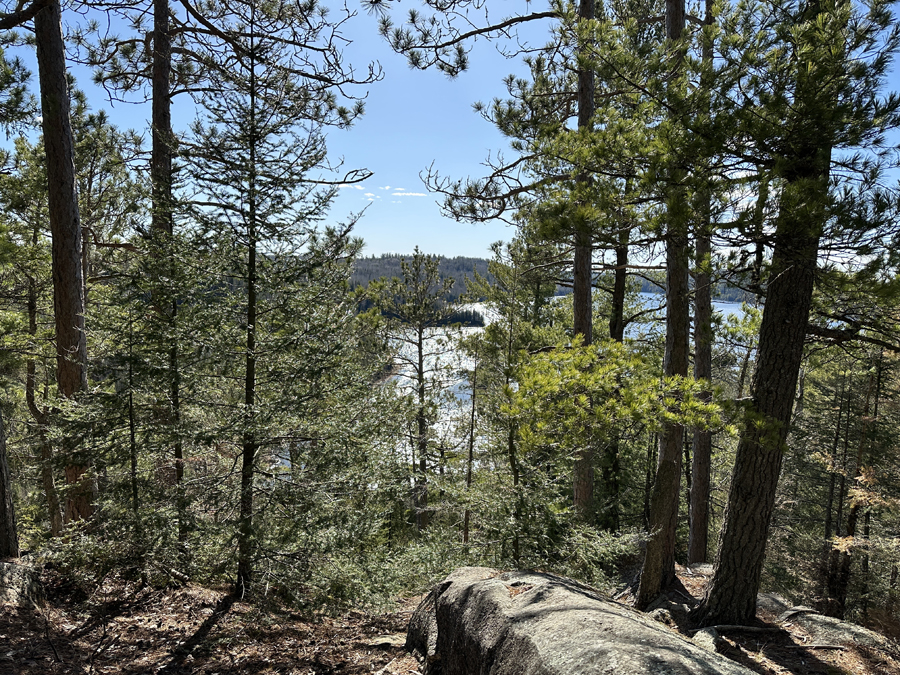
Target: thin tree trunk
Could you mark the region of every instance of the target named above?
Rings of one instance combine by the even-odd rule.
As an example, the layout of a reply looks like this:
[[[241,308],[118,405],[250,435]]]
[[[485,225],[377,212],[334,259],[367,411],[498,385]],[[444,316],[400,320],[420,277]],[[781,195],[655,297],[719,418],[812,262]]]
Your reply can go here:
[[[684,502],[688,511],[688,525],[690,531],[690,521],[691,515],[690,511],[692,486],[692,452],[692,444],[687,442],[687,430],[685,430],[685,439],[683,443],[683,448],[684,454],[682,464],[682,471],[684,478]]]
[[[861,563],[860,574],[862,578],[862,587],[860,593],[862,608],[863,623],[869,619],[869,598],[870,552],[871,514],[871,508],[867,508],[864,515],[863,540],[864,553]]]
[[[675,580],[674,558],[684,433],[683,426],[665,421],[660,434],[657,470],[650,502],[650,539],[647,543],[635,605],[643,609]],[[689,295],[688,212],[682,181],[685,171],[672,160],[669,169],[667,193],[666,266],[666,341],[664,361],[664,374],[668,377],[687,377],[689,360]],[[684,0],[666,0],[666,39],[673,43],[682,37],[685,25]],[[681,67],[680,51],[673,54],[677,69]]]
[[[848,455],[850,436],[850,408],[853,398],[852,387],[848,396],[847,411],[847,421],[844,427],[843,447],[838,478],[837,506],[834,520],[835,536],[841,538],[842,532],[844,507],[846,494],[846,478],[849,472],[848,461]],[[831,616],[837,616],[842,613],[836,593],[839,585],[840,549],[829,544],[825,580],[825,590],[821,613]]]
[[[520,563],[520,540],[519,531],[521,526],[522,514],[522,497],[520,493],[520,476],[515,439],[516,431],[514,424],[511,420],[509,424],[507,438],[507,448],[508,456],[512,473],[515,504],[513,515],[514,519],[513,548],[513,559],[517,567]]]
[[[136,436],[136,425],[135,420],[133,391],[134,387],[133,364],[133,351],[132,349],[134,337],[131,324],[129,327],[129,353],[128,376],[128,412],[129,434],[130,477],[131,485],[132,509],[135,516],[137,516],[139,509],[138,474],[138,462]]]
[[[184,482],[184,465],[183,442],[181,436],[181,376],[179,355],[177,339],[173,339],[169,352],[169,362],[171,413],[170,421],[175,438],[173,445],[173,454],[175,462],[176,508],[178,516],[178,540],[183,544],[187,541],[188,531],[188,508]],[[177,320],[177,301],[173,301],[171,311],[170,318],[173,323]]]
[[[616,264],[614,272],[613,289],[611,300],[611,311],[609,325],[609,334],[611,339],[622,344],[624,339],[625,327],[624,311],[627,286],[627,270],[629,254],[630,229],[624,226],[620,233],[619,240],[615,248]]]
[[[59,0],[51,0],[35,17],[34,26],[41,95],[42,122],[49,188],[49,220],[52,242],[52,261],[57,352],[57,379],[60,395],[65,398],[72,398],[87,388],[86,373],[86,343],[84,329],[84,292],[81,252],[82,237],[74,169],[74,146],[70,117],[70,106]],[[66,481],[71,486],[67,496],[65,513],[68,521],[87,519],[92,515],[93,484],[86,476],[88,463],[72,456],[73,448],[66,448],[70,458],[65,470]]]
[[[695,237],[694,314],[694,376],[697,380],[712,383],[712,250],[711,237],[713,232],[711,205],[712,198],[710,186],[706,183],[698,196],[699,227]],[[707,563],[712,448],[712,432],[706,429],[694,428],[692,441],[693,457],[690,473],[692,478],[689,499],[689,521],[688,564]],[[713,41],[705,39],[702,48],[702,57],[705,65],[711,67],[713,56]],[[706,0],[704,22],[707,26],[713,23],[713,0]],[[707,388],[698,396],[703,402],[712,401],[712,391]],[[710,90],[711,84],[704,76],[701,86],[706,93]],[[708,94],[707,99],[704,108],[708,108]]]
[[[253,578],[253,508],[254,504],[253,491],[254,468],[258,444],[255,429],[256,377],[257,273],[256,152],[256,70],[255,51],[251,38],[249,72],[249,115],[248,144],[249,156],[247,238],[247,286],[244,403],[246,414],[245,423],[248,427],[243,431],[238,544],[238,568],[235,592],[238,597],[243,597],[252,586]]]
[[[152,90],[152,144],[150,166],[153,206],[151,217],[153,230],[171,235],[173,231],[172,192],[172,156],[174,148],[174,137],[171,124],[171,100],[170,83],[171,61],[171,41],[169,23],[169,0],[153,0],[153,37]]]
[[[256,379],[256,311],[257,307],[256,270],[256,245],[254,228],[251,223],[247,276],[247,314],[244,403],[247,417],[245,422],[249,427],[243,434],[240,497],[238,571],[236,590],[237,596],[242,597],[252,585],[253,569],[252,559],[253,539],[253,480],[255,459],[258,445],[253,427],[254,421]]]
[[[585,223],[578,226],[575,233],[574,246],[573,286],[574,334],[582,337],[583,345],[590,345],[592,340],[592,236],[589,225]],[[594,447],[581,447],[576,453],[573,482],[573,505],[578,516],[584,520],[589,519],[593,511],[594,487]],[[591,128],[594,111],[594,75],[590,68],[578,70],[578,130]],[[594,0],[579,0],[578,17],[579,23],[594,19]],[[585,185],[590,182],[590,177],[582,172],[577,179],[577,183]]]
[[[520,564],[520,533],[523,511],[523,500],[520,485],[520,474],[517,455],[516,438],[517,429],[514,418],[507,418],[507,453],[513,480],[513,493],[515,501],[513,512],[514,531],[513,536],[513,559],[516,565]],[[514,310],[510,308],[508,316],[508,325],[506,361],[504,391],[508,394],[511,390],[511,375],[513,363],[513,354],[515,317]],[[516,273],[515,288],[518,288],[518,267]]]
[[[53,456],[52,447],[42,428],[39,432],[40,444],[40,455],[41,477],[47,504],[51,536],[57,537],[62,534],[64,525],[61,505],[55,483],[53,471]]]
[[[842,376],[840,393],[836,392],[838,407],[838,415],[831,450],[831,466],[828,492],[826,504],[823,541],[816,592],[818,609],[824,612],[827,605],[826,590],[830,564],[832,545],[832,520],[834,504],[834,497],[837,474],[834,467],[839,442],[842,429],[842,420],[846,398],[849,407],[849,398],[845,397],[847,381],[847,372]]]
[[[152,89],[152,142],[150,166],[153,207],[151,217],[151,225],[153,233],[169,244],[174,233],[173,166],[172,159],[176,144],[171,122],[171,54],[170,11],[168,0],[153,0],[153,46],[151,79]],[[179,354],[177,341],[174,337],[169,349],[170,423],[174,436],[172,449],[175,467],[176,499],[176,509],[178,516],[178,538],[182,543],[186,541],[188,532],[187,507],[184,491],[184,467],[183,444],[180,434],[181,410],[181,379]],[[167,321],[174,325],[178,316],[178,302],[174,299],[168,309]],[[174,265],[174,261],[168,259],[165,264]]]
[[[36,386],[36,363],[33,357],[26,359],[26,373],[25,392],[26,404],[38,429],[40,441],[40,458],[41,476],[46,498],[51,536],[56,537],[62,533],[63,525],[59,499],[54,480],[52,464],[52,449],[46,439],[45,428],[49,421],[48,413],[37,405],[35,396]],[[37,351],[36,339],[37,335],[37,284],[34,278],[29,276],[28,283],[27,309],[29,324],[28,332],[30,341],[30,349]],[[38,240],[38,227],[32,230],[32,246],[36,247]]]
[[[0,558],[17,558],[19,554],[19,547],[10,473],[7,456],[5,429],[1,409],[0,412]]]
[[[467,463],[466,468],[466,486],[467,496],[470,495],[473,476],[475,430],[476,396],[477,388],[477,375],[478,361],[476,352],[473,370],[471,400],[469,437]],[[470,511],[467,504],[464,515],[463,534],[463,543],[468,545],[469,541]]]
[[[754,262],[751,275],[750,290],[755,294],[758,304],[763,295],[762,282],[762,271],[764,259],[764,237],[765,209],[769,194],[769,176],[762,167],[758,167],[759,181],[758,195],[754,211],[753,222],[754,229],[753,234],[755,247]]]
[[[660,433],[656,473],[650,500],[649,530],[651,537],[647,544],[635,606],[644,608],[675,580],[674,557],[684,432],[683,426],[665,421]],[[664,375],[686,377],[688,368],[688,287],[687,242],[686,233],[673,228],[667,236],[667,324]],[[670,203],[670,215],[677,222],[683,222],[675,204],[673,199]]]
[[[709,511],[712,445],[712,433],[706,429],[695,428],[693,432],[693,459],[691,468],[690,515],[688,554],[688,562],[692,564],[707,562],[708,552]],[[706,382],[712,382],[712,314],[710,260],[711,246],[708,222],[696,238],[696,254],[698,262],[698,271],[695,277],[694,378]],[[698,397],[706,403],[712,400],[712,391],[706,388]]]
[[[859,479],[868,460],[867,446],[870,429],[877,419],[880,393],[880,372],[876,382],[875,372],[870,374],[861,422],[862,428],[858,445],[854,478]],[[834,582],[829,589],[829,599],[832,600],[828,615],[841,619],[845,617],[852,562],[852,550],[841,549],[836,556],[834,574],[828,576]],[[854,538],[856,534],[859,516],[864,507],[867,508],[865,500],[857,495],[850,499],[850,506],[845,533],[845,537]],[[870,400],[875,389],[874,414],[870,419]],[[868,517],[868,509],[864,513]]]
[[[614,532],[619,530],[621,523],[620,507],[621,495],[621,486],[620,445],[618,435],[607,444],[602,464],[602,476],[606,497],[606,501],[601,524],[604,528]],[[616,256],[609,328],[611,339],[619,343],[623,343],[625,327],[624,309],[627,286],[627,271],[629,247],[630,229],[623,226],[615,250]]]
[[[424,330],[420,325],[417,329],[417,385],[418,407],[416,418],[417,428],[417,435],[416,444],[418,457],[417,474],[415,482],[415,502],[417,530],[422,533],[429,525],[427,466],[428,424],[425,410],[426,392],[426,387],[424,353]]]

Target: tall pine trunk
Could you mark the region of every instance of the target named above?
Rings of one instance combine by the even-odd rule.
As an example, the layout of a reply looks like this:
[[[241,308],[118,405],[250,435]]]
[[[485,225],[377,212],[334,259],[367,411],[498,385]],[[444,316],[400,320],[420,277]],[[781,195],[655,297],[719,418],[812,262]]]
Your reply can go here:
[[[767,538],[801,364],[816,271],[819,239],[825,221],[831,149],[827,133],[809,134],[802,139],[792,156],[785,157],[784,181],[775,228],[773,259],[760,331],[757,361],[745,423],[738,445],[714,575],[706,597],[695,613],[702,624],[742,624],[754,619]],[[798,114],[803,114],[816,97],[808,90],[815,84],[800,81]]]
[[[711,382],[712,376],[712,244],[712,198],[708,163],[704,164],[704,184],[698,195],[697,211],[700,219],[695,237],[694,312],[694,379]],[[689,521],[688,564],[707,562],[708,544],[712,440],[711,431],[695,427],[693,431],[691,477],[689,500]],[[713,42],[704,36],[702,50],[702,57],[705,68],[711,68],[713,56]],[[706,70],[701,79],[702,96],[705,100],[704,108],[708,108],[709,77]],[[711,26],[713,6],[712,0],[706,0],[704,24]],[[711,391],[707,389],[701,393],[700,398],[707,402],[711,401]]]
[[[171,86],[170,81],[172,53],[169,0],[153,0],[153,47],[151,77],[152,99],[152,142],[150,164],[152,199],[151,227],[155,237],[163,244],[160,248],[164,256],[167,246],[171,244],[174,233],[173,160],[175,141],[171,119]],[[175,467],[176,510],[178,515],[178,537],[183,543],[187,538],[187,507],[184,492],[184,467],[183,444],[180,436],[181,410],[181,366],[177,339],[173,337],[168,349],[169,389],[169,423],[173,436],[172,451]],[[174,298],[167,307],[159,307],[163,320],[174,326],[178,317],[178,301]],[[174,266],[175,262],[168,258],[163,265]],[[174,269],[168,277],[175,278]]]
[[[253,523],[254,497],[253,491],[254,473],[258,442],[256,434],[256,377],[257,281],[258,226],[257,219],[257,147],[258,137],[256,101],[256,52],[252,36],[249,53],[249,113],[247,142],[248,156],[246,235],[247,233],[245,367],[244,390],[244,431],[242,435],[242,445],[238,534],[238,569],[235,593],[240,598],[251,588],[254,574],[253,559],[254,528]],[[251,36],[254,25],[251,21]]]
[[[245,416],[244,423],[247,427],[243,434],[242,445],[240,491],[238,547],[238,569],[236,591],[237,597],[242,597],[252,585],[253,571],[253,514],[254,502],[253,487],[254,467],[258,445],[254,428],[255,415],[256,365],[256,304],[257,298],[256,279],[256,246],[254,226],[251,224],[248,248],[247,283],[247,313],[244,396]]]
[[[588,223],[580,223],[574,235],[573,299],[574,319],[573,327],[575,336],[582,336],[582,345],[592,344],[592,234]],[[576,513],[583,519],[588,519],[593,510],[594,488],[594,447],[582,447],[577,451],[574,468],[573,491],[573,502]],[[578,130],[591,128],[594,111],[594,76],[591,68],[583,68],[578,71]],[[594,0],[580,0],[578,10],[578,24],[594,19]],[[591,181],[587,173],[581,173],[575,181],[584,186]]]
[[[821,215],[799,208],[801,201],[808,204],[827,200],[828,149],[812,148],[795,159],[795,170],[786,176],[781,208],[776,228],[772,270],[761,325],[756,368],[746,423],[738,445],[714,577],[698,614],[704,624],[740,624],[753,620],[769,528],[802,357],[815,274],[820,230],[824,221]]]
[[[841,122],[832,118],[834,102],[819,77],[811,77],[808,64],[799,59],[796,65],[796,82],[787,143],[777,165],[782,185],[774,231],[774,249],[760,331],[756,368],[744,427],[739,440],[714,575],[705,598],[694,614],[702,624],[744,624],[755,617],[756,601],[765,553],[765,549],[796,391],[817,268],[819,242],[828,214],[830,163],[835,126]],[[827,7],[819,0],[812,0],[802,8],[798,21],[811,25],[828,22]],[[803,33],[814,41],[823,33],[817,29]]]
[[[84,326],[84,288],[81,250],[82,238],[74,166],[74,146],[70,116],[70,106],[59,0],[52,0],[35,16],[34,25],[41,97],[42,122],[49,188],[49,220],[52,242],[52,267],[57,355],[57,379],[60,395],[68,400],[87,388],[86,365],[87,359]],[[67,521],[91,518],[93,511],[93,482],[85,476],[89,467],[85,459],[75,457],[72,439],[64,450],[67,456],[65,471],[66,481],[70,486],[66,500],[65,515]]]
[[[708,554],[709,513],[712,447],[712,432],[706,429],[695,428],[693,432],[693,453],[691,471],[689,539],[688,546],[688,564],[706,563]],[[694,378],[709,382],[712,378],[712,315],[710,261],[711,250],[709,224],[704,224],[696,239],[696,251],[698,270],[695,275],[694,366]],[[699,395],[702,400],[709,402],[713,396],[707,388]]]
[[[646,607],[661,591],[675,581],[675,545],[683,448],[684,429],[681,425],[665,422],[660,433],[656,475],[650,498],[649,513],[650,538],[647,544],[635,603],[638,608]],[[688,213],[683,186],[684,170],[670,158],[667,192],[667,224],[665,237],[666,255],[666,340],[664,362],[664,374],[668,377],[686,377],[688,373],[689,355],[689,294]],[[666,37],[674,49],[681,49],[675,44],[682,36],[685,24],[684,0],[666,0]],[[676,68],[681,69],[680,52],[676,52],[673,59]]]

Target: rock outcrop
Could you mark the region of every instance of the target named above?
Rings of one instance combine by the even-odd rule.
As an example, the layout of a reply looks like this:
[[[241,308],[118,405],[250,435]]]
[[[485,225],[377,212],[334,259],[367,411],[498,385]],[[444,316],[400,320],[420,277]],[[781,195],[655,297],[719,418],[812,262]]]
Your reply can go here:
[[[423,661],[426,675],[750,675],[749,670],[717,654],[706,651],[679,634],[632,609],[601,597],[596,591],[571,580],[544,573],[528,572],[501,573],[487,568],[461,568],[437,585],[419,606],[410,622],[406,647]]]
[[[0,561],[0,604],[8,603],[23,606],[34,604],[41,604],[43,600],[43,591],[40,581],[40,572],[32,566],[12,561]]]

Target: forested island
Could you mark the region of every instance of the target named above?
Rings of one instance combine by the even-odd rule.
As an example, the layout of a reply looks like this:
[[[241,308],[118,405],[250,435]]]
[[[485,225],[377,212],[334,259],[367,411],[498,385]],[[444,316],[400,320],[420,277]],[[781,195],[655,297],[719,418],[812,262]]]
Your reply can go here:
[[[900,672],[897,647],[799,641],[790,608],[900,636],[900,458],[897,454],[900,340],[898,96],[888,89],[900,28],[887,0],[722,2],[530,3],[511,15],[490,0],[426,2],[409,13],[389,0],[362,0],[359,7],[311,1],[143,2],[61,5],[60,0],[30,0],[0,12],[0,120],[8,136],[0,179],[0,564],[45,587],[0,608],[0,671],[17,673],[132,672],[418,672],[398,640],[417,598],[457,567],[553,572],[609,595],[690,635],[710,628],[744,633],[713,648],[759,672]],[[422,178],[446,214],[465,224],[500,220],[515,227],[482,258],[445,257],[411,243],[407,253],[365,257],[355,229],[365,214],[331,213],[338,191],[372,176],[329,155],[327,131],[351,126],[365,111],[366,91],[381,85],[378,64],[345,62],[346,32],[360,9],[377,15],[383,39],[414,68],[465,77],[474,40],[489,40],[529,73],[500,83],[495,101],[475,107],[510,143],[489,151],[482,175],[447,177],[432,167]],[[116,128],[69,74],[75,62],[88,66],[110,99],[145,103],[151,123],[136,134]],[[173,105],[189,98],[197,117],[183,128],[173,125]],[[760,634],[777,630],[781,657],[766,653]],[[714,313],[715,299],[744,303],[740,315]],[[17,56],[25,52],[37,63],[34,75]]]

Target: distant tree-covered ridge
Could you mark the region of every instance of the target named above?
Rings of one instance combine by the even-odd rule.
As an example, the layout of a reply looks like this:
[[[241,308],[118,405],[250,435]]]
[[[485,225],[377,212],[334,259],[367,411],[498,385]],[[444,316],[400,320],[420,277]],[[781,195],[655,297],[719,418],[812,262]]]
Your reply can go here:
[[[451,258],[440,256],[439,272],[442,278],[453,278],[455,282],[448,296],[449,302],[457,302],[466,291],[465,277],[473,277],[473,269],[493,283],[493,279],[488,270],[488,260],[480,258],[459,256]],[[352,286],[365,286],[371,281],[382,277],[389,278],[401,276],[400,260],[412,258],[412,254],[387,253],[378,256],[360,257],[355,261],[351,281]],[[753,302],[753,294],[725,281],[718,281],[713,291],[713,297],[720,302]],[[655,281],[651,275],[642,279],[641,292],[656,294],[665,292],[665,273],[660,273]],[[566,295],[572,292],[571,287],[561,285],[557,287],[556,295]],[[464,319],[457,319],[465,325],[471,325]]]
[[[357,286],[365,286],[371,281],[384,277],[389,279],[393,277],[402,277],[400,259],[410,259],[412,254],[407,255],[391,253],[378,256],[360,257],[355,261],[350,285]],[[477,270],[478,274],[491,280],[486,259],[470,257],[457,257],[449,258],[440,256],[439,272],[441,279],[450,278],[455,280],[447,298],[451,302],[457,302],[460,296],[466,292],[465,278],[474,276],[472,271]]]

